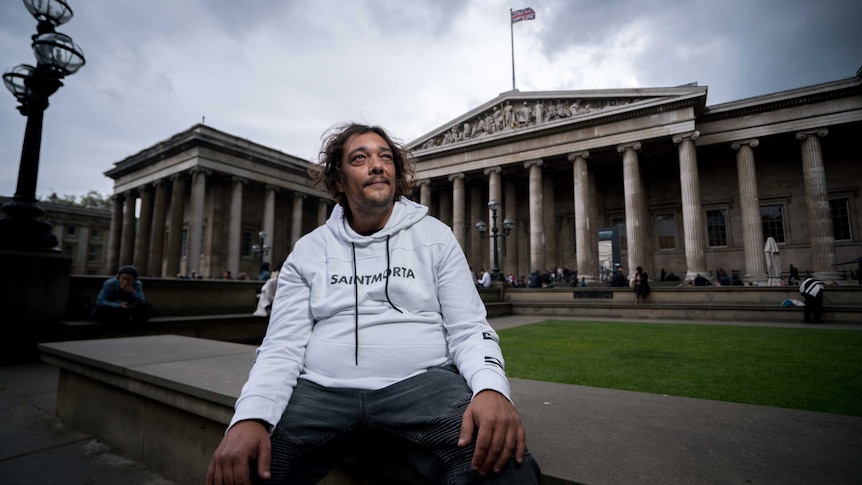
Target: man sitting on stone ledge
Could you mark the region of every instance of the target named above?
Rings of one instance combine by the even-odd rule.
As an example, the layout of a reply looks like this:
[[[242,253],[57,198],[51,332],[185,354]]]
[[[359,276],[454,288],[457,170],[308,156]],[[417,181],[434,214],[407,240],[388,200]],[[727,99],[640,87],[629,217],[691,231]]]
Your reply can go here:
[[[96,300],[96,306],[89,319],[102,323],[116,325],[129,324],[142,324],[148,321],[152,314],[152,306],[146,301],[142,287],[142,283],[138,280],[138,270],[133,266],[124,266],[119,268],[116,276],[105,281]]]
[[[409,153],[381,128],[349,123],[329,133],[321,150],[321,164],[311,169],[316,185],[325,187],[338,203],[326,223],[298,241],[281,269],[267,333],[235,407],[235,413],[206,473],[208,485],[260,483],[317,484],[349,453],[364,451],[364,456],[378,457],[377,465],[391,454],[410,464],[431,483],[472,484],[494,477],[493,483],[526,485],[539,483],[540,469],[526,448],[524,427],[512,401],[496,332],[490,326],[465,257],[450,228],[427,214],[427,208],[406,198],[413,185]]]

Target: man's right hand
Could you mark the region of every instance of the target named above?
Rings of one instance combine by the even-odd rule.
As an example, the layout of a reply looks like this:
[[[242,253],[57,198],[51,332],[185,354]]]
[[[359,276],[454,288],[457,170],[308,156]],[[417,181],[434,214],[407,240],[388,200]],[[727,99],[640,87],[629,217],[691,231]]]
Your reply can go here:
[[[238,422],[229,429],[214,453],[208,469],[206,481],[207,485],[250,485],[250,477],[249,464],[252,459],[257,461],[257,475],[264,480],[270,479],[271,443],[268,431],[262,423],[252,420]]]

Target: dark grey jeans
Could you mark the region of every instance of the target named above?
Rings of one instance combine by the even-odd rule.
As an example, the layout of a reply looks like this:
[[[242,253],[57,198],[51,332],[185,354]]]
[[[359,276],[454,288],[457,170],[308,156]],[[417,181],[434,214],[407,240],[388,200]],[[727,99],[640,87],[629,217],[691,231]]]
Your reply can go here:
[[[392,457],[403,463],[408,463],[431,483],[457,485],[478,483],[524,485],[539,483],[541,470],[529,451],[520,466],[513,459],[498,476],[482,477],[471,469],[473,445],[461,449],[457,445],[462,417],[471,399],[471,392],[462,377],[453,366],[432,369],[422,374],[377,391],[324,388],[301,378],[285,412],[272,435],[272,479],[264,483],[295,484],[317,484],[347,456],[371,468],[393,463]]]

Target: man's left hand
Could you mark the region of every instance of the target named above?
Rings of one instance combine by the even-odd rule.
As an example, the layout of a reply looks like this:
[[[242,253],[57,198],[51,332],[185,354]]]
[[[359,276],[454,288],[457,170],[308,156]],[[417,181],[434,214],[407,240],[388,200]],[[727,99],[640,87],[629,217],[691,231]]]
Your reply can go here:
[[[517,463],[522,463],[525,451],[525,432],[519,415],[513,404],[501,394],[492,390],[485,390],[478,393],[467,408],[463,416],[458,446],[463,447],[471,443],[474,432],[478,429],[472,463],[473,469],[485,476],[491,470],[498,474],[514,455]]]

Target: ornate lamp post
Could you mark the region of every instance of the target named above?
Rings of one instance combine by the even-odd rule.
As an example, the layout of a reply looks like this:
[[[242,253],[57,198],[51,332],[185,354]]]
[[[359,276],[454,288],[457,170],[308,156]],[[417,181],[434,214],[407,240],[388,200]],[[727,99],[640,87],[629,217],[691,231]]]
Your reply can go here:
[[[16,192],[12,200],[2,206],[2,211],[10,217],[0,219],[0,249],[39,250],[54,250],[59,242],[50,231],[51,224],[36,219],[44,215],[44,211],[37,203],[35,195],[40,153],[44,110],[49,106],[48,98],[63,85],[61,79],[78,71],[85,63],[82,51],[68,35],[55,32],[54,28],[68,21],[74,15],[65,0],[23,0],[24,5],[38,22],[36,34],[32,36],[32,46],[37,62],[35,67],[25,64],[14,67],[3,75],[3,82],[20,103],[18,111],[28,119],[22,148]]]
[[[262,265],[265,255],[267,255],[271,249],[270,245],[265,244],[265,240],[267,236],[266,232],[260,231],[258,235],[260,239],[260,244],[254,244],[252,247],[252,252],[259,255],[259,265]]]
[[[489,237],[493,239],[493,258],[492,281],[503,281],[504,278],[500,271],[499,265],[498,248],[498,238],[504,238],[510,235],[511,231],[515,226],[515,221],[509,217],[503,220],[503,231],[501,232],[497,225],[497,215],[500,205],[496,200],[492,200],[487,204],[492,213],[492,220],[491,235],[486,237],[486,232],[488,228],[487,224],[483,221],[478,221],[475,226],[482,238]]]

